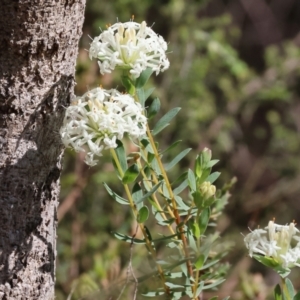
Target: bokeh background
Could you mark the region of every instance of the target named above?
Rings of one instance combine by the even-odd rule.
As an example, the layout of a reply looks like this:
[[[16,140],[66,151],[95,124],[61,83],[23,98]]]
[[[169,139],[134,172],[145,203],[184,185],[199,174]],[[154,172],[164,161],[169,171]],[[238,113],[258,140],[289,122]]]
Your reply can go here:
[[[249,258],[244,247],[242,233],[246,234],[249,228],[265,227],[270,219],[276,218],[277,223],[300,222],[300,0],[118,0],[112,1],[88,0],[85,20],[77,64],[76,94],[81,95],[89,89],[101,84],[105,88],[122,86],[115,75],[100,76],[97,64],[88,59],[89,36],[95,37],[109,23],[128,21],[133,14],[137,23],[143,20],[168,41],[171,66],[166,72],[152,79],[151,85],[156,87],[153,97],[160,97],[162,104],[161,115],[174,106],[183,107],[174,123],[159,135],[161,147],[177,140],[183,140],[182,148],[194,148],[180,166],[184,169],[191,167],[195,156],[205,147],[212,149],[213,157],[221,160],[214,169],[223,172],[216,184],[220,187],[236,176],[237,182],[231,191],[232,195],[224,213],[219,220],[217,228],[224,243],[234,243],[226,259],[229,265],[227,279],[217,292],[204,295],[204,299],[212,295],[223,297],[231,295],[231,299],[272,299],[272,288],[279,280],[278,276]],[[97,167],[90,168],[83,163],[84,156],[67,150],[64,159],[64,170],[61,180],[61,203],[59,209],[57,277],[56,299],[117,299],[118,292],[123,287],[130,255],[130,246],[115,239],[110,232],[117,231],[132,233],[135,229],[129,212],[109,198],[101,182],[107,182],[118,192],[123,193],[117,182],[108,156],[104,156]],[[137,270],[145,264],[145,250],[135,245],[131,262]],[[300,290],[300,268],[292,270],[291,279]],[[129,286],[122,299],[133,299],[133,288]],[[136,299],[145,299],[139,295]]]

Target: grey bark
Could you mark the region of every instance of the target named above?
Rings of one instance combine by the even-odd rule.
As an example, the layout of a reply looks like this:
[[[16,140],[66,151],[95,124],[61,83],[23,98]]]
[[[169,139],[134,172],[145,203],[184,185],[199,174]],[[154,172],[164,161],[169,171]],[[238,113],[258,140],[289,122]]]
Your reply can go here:
[[[81,35],[84,12],[85,0],[0,0],[0,23],[0,299],[6,300],[31,299],[54,300],[56,241],[56,211],[58,202],[62,149],[59,132],[64,113],[64,108],[68,106],[73,93],[75,64],[79,39]]]

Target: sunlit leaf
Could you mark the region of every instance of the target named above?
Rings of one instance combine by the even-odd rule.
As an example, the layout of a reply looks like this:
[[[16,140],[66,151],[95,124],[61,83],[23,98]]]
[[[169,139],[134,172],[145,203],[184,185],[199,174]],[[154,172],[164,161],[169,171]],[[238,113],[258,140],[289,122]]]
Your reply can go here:
[[[136,204],[142,202],[150,197],[151,197],[152,194],[156,192],[157,189],[161,186],[162,182],[159,182],[159,183],[155,185],[152,189],[141,198],[135,202]]]

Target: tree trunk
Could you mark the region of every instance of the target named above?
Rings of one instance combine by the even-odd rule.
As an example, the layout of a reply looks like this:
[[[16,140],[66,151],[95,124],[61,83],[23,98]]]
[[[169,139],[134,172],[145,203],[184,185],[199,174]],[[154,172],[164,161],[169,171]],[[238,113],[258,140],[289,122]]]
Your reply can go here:
[[[81,35],[84,12],[85,0],[1,0],[0,5],[0,158],[0,299],[6,300],[31,299],[54,299],[56,243],[56,211],[58,203],[62,148],[59,133],[64,114],[64,108],[68,106],[73,93],[75,64],[77,53],[78,41]]]

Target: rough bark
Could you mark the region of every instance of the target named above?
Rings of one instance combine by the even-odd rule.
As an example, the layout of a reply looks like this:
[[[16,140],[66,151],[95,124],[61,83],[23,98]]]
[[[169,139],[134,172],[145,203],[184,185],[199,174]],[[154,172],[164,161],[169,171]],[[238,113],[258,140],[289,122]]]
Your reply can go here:
[[[79,39],[81,35],[84,12],[85,0],[1,0],[0,5],[1,16],[0,21],[0,299],[6,300],[11,299],[39,299],[46,300],[54,298],[56,242],[56,212],[58,201],[62,148],[58,132],[64,115],[64,107],[68,106],[73,93],[75,64]]]

